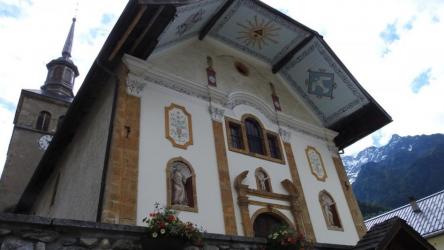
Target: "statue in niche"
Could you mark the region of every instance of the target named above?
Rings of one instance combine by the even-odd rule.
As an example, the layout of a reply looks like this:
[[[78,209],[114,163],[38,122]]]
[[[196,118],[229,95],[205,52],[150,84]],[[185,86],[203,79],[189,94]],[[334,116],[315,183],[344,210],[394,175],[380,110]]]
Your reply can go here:
[[[189,167],[184,163],[180,161],[176,161],[171,166],[171,174],[170,178],[171,184],[171,205],[177,205],[193,207],[194,202],[192,181],[193,183],[192,173]]]
[[[264,170],[260,168],[261,169],[256,170],[256,175],[257,185],[259,190],[268,192],[272,192],[271,187],[270,178]]]
[[[340,228],[341,226],[338,215],[336,210],[336,206],[334,200],[327,193],[323,192],[320,196],[320,201],[325,217],[327,225],[327,226],[332,227]]]
[[[188,205],[187,197],[186,193],[185,186],[187,180],[179,170],[175,170],[177,171],[174,171],[172,180],[173,182],[173,204]]]

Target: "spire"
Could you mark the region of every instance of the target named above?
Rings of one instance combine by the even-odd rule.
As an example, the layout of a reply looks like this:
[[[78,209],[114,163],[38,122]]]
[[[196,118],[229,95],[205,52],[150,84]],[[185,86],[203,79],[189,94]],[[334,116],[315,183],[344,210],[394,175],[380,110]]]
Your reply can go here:
[[[76,19],[75,16],[72,20],[72,24],[71,25],[70,30],[66,39],[63,49],[62,54],[63,58],[68,59],[71,57],[72,43],[73,45],[74,32]]]
[[[64,99],[71,100],[74,96],[73,92],[74,80],[79,74],[77,67],[71,59],[71,54],[73,43],[74,33],[76,18],[74,17],[67,37],[62,51],[62,56],[56,59],[51,60],[47,65],[48,72],[46,80],[44,84],[41,88],[45,94]]]

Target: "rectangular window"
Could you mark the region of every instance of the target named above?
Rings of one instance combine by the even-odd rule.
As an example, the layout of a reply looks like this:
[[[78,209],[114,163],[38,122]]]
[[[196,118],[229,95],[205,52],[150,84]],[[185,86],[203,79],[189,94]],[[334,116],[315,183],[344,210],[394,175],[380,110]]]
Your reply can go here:
[[[273,158],[278,159],[282,159],[282,156],[279,144],[279,141],[276,135],[275,135],[268,133],[267,136],[270,153],[270,156]]]
[[[235,123],[230,122],[229,125],[230,135],[231,143],[231,147],[239,149],[244,149],[244,146],[242,134],[242,130],[240,125]]]

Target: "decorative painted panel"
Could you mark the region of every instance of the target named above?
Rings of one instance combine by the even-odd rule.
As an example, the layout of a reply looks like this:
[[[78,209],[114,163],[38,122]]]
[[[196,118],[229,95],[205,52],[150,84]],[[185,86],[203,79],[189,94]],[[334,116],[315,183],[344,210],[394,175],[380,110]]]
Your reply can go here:
[[[241,0],[235,2],[224,14],[218,21],[210,32],[210,35],[232,46],[250,54],[269,63],[274,64],[282,58],[309,34],[294,24],[252,1],[246,0]]]
[[[168,47],[169,46],[180,40],[183,40],[194,36],[198,34],[198,33],[208,21],[217,11],[225,2],[225,0],[206,0],[193,4],[181,6],[177,8],[176,18],[171,22],[161,35],[159,42],[158,48]]]
[[[357,85],[346,72],[332,56],[316,37],[302,50],[297,54],[293,58],[281,71],[283,77],[288,81],[290,85],[304,100],[312,109],[317,116],[327,125],[329,125],[350,114],[369,102]]]
[[[326,177],[327,179],[327,174],[325,168],[321,155],[314,147],[308,146],[305,150],[306,155],[309,166],[311,170],[311,173],[315,176],[317,180],[321,181],[325,181]]]
[[[171,142],[173,146],[184,149],[193,144],[191,115],[185,110],[185,108],[176,104],[172,103],[171,105],[165,108],[165,135],[167,139]]]

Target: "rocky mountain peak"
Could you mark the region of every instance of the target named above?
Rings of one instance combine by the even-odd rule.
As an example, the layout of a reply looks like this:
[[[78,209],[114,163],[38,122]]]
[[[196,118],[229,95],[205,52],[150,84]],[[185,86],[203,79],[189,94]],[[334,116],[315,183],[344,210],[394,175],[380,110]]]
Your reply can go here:
[[[379,147],[373,146],[364,149],[354,156],[343,156],[342,159],[348,176],[351,183],[355,181],[358,175],[361,170],[361,166],[370,162],[377,163],[381,161],[389,158],[390,156],[400,152],[409,152],[416,151],[413,153],[418,154],[422,152],[427,149],[427,145],[433,144],[436,141],[443,140],[444,136],[443,134],[422,135],[408,136],[401,136],[397,134],[393,134],[391,138],[387,144]]]

